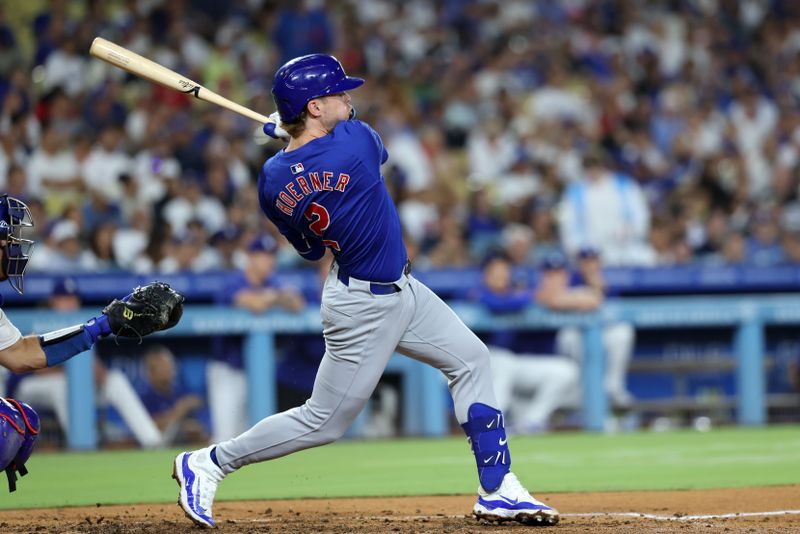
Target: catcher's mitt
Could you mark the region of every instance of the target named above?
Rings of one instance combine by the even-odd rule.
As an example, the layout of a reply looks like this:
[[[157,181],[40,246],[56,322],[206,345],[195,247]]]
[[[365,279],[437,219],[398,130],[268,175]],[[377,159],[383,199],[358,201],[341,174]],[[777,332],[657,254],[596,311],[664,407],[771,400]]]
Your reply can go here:
[[[161,282],[153,282],[144,286],[136,287],[133,292],[122,300],[116,299],[103,309],[102,313],[108,317],[109,326],[112,332],[118,336],[125,337],[142,337],[157,331],[168,329],[177,324],[182,315],[184,297],[173,289],[168,284]]]

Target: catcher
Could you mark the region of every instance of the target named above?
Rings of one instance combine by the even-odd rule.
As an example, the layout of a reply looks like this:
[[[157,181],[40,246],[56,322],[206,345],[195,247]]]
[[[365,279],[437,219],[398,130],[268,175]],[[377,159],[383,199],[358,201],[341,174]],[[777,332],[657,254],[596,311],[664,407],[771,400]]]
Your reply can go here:
[[[40,335],[23,336],[0,308],[0,365],[16,373],[24,373],[57,365],[91,348],[98,339],[112,334],[122,337],[140,338],[154,332],[170,328],[180,320],[184,297],[162,282],[154,282],[136,289],[121,300],[116,299],[103,309],[101,314],[84,323]],[[16,473],[26,474],[24,463],[31,454],[38,432],[38,417],[31,407],[16,400],[0,398],[0,469],[7,472],[11,492],[15,490]],[[23,275],[35,243],[21,237],[22,228],[33,226],[30,210],[24,202],[7,195],[0,195],[0,281],[8,280],[13,289],[21,295],[24,291]]]

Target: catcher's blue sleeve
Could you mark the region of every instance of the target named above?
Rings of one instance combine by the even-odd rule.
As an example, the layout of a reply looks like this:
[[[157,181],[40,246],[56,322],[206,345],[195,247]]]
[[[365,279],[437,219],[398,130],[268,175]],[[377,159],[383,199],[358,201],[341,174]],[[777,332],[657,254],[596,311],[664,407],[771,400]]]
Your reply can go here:
[[[91,348],[98,338],[111,333],[107,316],[101,315],[83,324],[76,325],[44,334],[39,336],[39,342],[45,355],[48,367],[53,367]]]

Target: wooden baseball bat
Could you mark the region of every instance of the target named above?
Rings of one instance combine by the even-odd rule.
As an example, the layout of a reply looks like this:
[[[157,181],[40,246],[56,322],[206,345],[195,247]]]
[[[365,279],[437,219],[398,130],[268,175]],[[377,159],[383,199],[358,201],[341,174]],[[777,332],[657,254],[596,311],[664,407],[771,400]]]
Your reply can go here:
[[[268,117],[238,104],[163,66],[101,37],[96,37],[90,48],[91,55],[122,69],[146,79],[186,94],[193,94],[195,98],[218,105],[252,119],[263,125],[269,121]]]

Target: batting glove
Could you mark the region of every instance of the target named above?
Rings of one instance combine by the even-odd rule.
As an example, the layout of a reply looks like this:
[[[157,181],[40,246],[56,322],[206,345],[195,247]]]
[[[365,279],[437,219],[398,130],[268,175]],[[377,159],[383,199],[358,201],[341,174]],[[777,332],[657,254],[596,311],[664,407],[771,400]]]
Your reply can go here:
[[[280,126],[281,120],[278,112],[274,112],[269,117],[269,122],[263,125],[263,132],[274,139],[278,139],[289,140],[290,138],[289,134]]]

